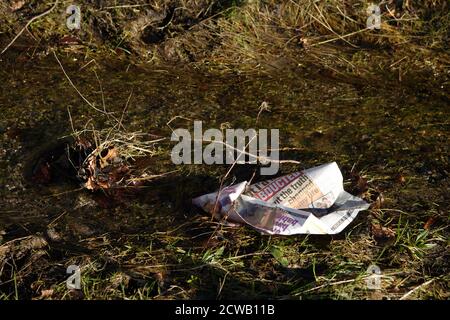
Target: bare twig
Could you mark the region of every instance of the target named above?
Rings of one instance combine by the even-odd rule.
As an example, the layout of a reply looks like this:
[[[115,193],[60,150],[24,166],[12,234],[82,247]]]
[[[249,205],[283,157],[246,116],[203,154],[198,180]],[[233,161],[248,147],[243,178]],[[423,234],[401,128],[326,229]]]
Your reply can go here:
[[[400,298],[400,300],[404,300],[410,296],[412,294],[418,290],[428,285],[436,279],[437,278],[432,278],[434,279],[429,280],[413,289],[409,291],[404,295]]]
[[[130,101],[133,93],[133,90],[131,90],[131,91],[126,102],[124,109],[123,109],[121,117],[118,124],[119,124],[119,130],[121,126],[124,130],[125,129],[122,123],[123,122],[124,116],[128,108],[129,104]]]
[[[133,5],[124,5],[110,6],[102,8],[103,10],[114,9],[130,8],[134,8],[147,6],[151,6],[151,4],[135,4]]]
[[[246,149],[256,136],[255,136],[251,139],[249,139],[249,141],[245,147],[241,150],[237,149],[238,152],[240,152],[237,156],[233,163],[225,175],[221,180],[219,190],[217,194],[215,203],[214,208],[212,212],[212,219],[216,213],[217,209],[217,207],[221,194],[223,190],[223,186],[224,182],[238,161],[241,156],[244,152],[245,148]]]
[[[340,39],[343,40],[343,39],[354,35],[360,33],[370,30],[370,28],[364,28],[347,34],[345,35],[339,35],[338,37],[330,39],[316,43],[311,44],[309,47],[313,47],[336,41]]]
[[[95,107],[93,103],[92,103],[86,98],[84,96],[78,89],[74,84],[66,72],[60,61],[57,56],[54,50],[53,52],[54,56],[61,68],[64,74],[71,85],[79,95],[90,107],[99,112],[105,114],[109,114],[107,113],[106,113],[102,110]]]
[[[94,73],[98,82],[100,89],[102,101],[103,110],[106,114],[107,113],[106,108],[104,93],[101,81],[100,80],[96,71],[94,69],[93,71]],[[91,62],[96,60],[92,59]],[[84,68],[87,64],[84,66],[83,66]],[[88,65],[90,63],[89,61]]]

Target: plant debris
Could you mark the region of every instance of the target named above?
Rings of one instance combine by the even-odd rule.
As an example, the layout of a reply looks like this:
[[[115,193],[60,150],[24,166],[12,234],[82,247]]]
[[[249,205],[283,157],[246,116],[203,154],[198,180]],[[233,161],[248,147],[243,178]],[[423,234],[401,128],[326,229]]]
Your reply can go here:
[[[139,166],[137,160],[146,157],[153,157],[156,153],[155,143],[162,140],[160,139],[145,141],[147,135],[139,133],[126,134],[118,132],[113,134],[109,131],[104,130],[100,131],[93,130],[92,132],[94,141],[103,141],[96,146],[89,140],[76,134],[78,137],[75,139],[76,149],[81,154],[86,156],[80,164],[74,167],[77,169],[77,177],[82,181],[85,188],[92,191],[119,188],[138,187],[143,185],[143,183],[157,177],[150,172],[152,168]]]

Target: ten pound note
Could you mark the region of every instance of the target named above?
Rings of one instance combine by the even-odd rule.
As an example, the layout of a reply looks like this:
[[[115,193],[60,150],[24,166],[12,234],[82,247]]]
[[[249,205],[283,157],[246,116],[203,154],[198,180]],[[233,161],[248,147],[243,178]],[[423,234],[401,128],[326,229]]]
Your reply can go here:
[[[337,164],[333,162],[299,172],[249,185],[246,181],[225,188],[220,191],[201,196],[192,200],[194,204],[215,215],[218,213],[229,221],[247,224],[265,234],[291,235],[296,234],[335,234],[340,232],[355,218],[359,211],[367,209],[369,205],[365,201],[346,192],[343,188],[343,178]]]

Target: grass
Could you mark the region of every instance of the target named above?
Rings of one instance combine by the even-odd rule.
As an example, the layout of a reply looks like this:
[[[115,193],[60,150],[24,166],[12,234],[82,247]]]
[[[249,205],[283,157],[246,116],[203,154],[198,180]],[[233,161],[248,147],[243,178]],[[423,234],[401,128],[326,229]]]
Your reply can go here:
[[[392,246],[380,247],[369,237],[361,235],[355,238],[350,230],[344,240],[331,240],[324,250],[315,244],[316,240],[307,236],[303,238],[257,237],[249,231],[242,228],[238,230],[220,231],[226,237],[235,236],[234,244],[221,241],[215,245],[202,248],[191,246],[187,237],[172,237],[170,233],[154,235],[146,234],[139,234],[140,242],[151,244],[140,248],[135,242],[110,252],[105,248],[100,255],[103,260],[113,260],[114,264],[123,266],[121,271],[107,271],[101,267],[104,262],[98,261],[89,263],[83,262],[83,294],[85,299],[131,299],[186,298],[205,295],[209,297],[230,298],[239,291],[244,290],[238,296],[257,297],[267,297],[312,298],[329,297],[341,299],[375,298],[380,297],[400,298],[409,292],[402,289],[409,287],[421,277],[415,265],[423,263],[428,251],[437,243],[446,243],[440,234],[441,229],[434,232],[422,231],[400,224],[396,241]],[[426,291],[416,290],[408,298],[420,298],[422,294],[431,295],[436,298],[444,298],[446,294],[443,288],[449,276],[442,275],[434,277]],[[371,264],[382,265],[381,289],[374,291],[366,288],[367,268]],[[130,279],[139,279],[140,283],[137,288],[133,289]],[[162,242],[157,250],[153,249],[153,240]],[[65,283],[59,286],[60,292],[65,292]],[[178,285],[166,286],[167,280]],[[278,288],[273,291],[268,291],[270,287]],[[398,263],[404,265],[399,268]]]
[[[448,299],[448,196],[444,193],[448,185],[448,107],[448,39],[449,13],[447,1],[406,2],[398,17],[383,9],[381,31],[365,30],[367,1],[267,1],[207,2],[207,8],[196,1],[154,1],[150,8],[135,0],[136,7],[119,6],[108,8],[91,7],[81,0],[84,25],[76,35],[84,43],[80,46],[63,47],[56,40],[67,34],[61,15],[70,1],[62,1],[54,11],[32,23],[4,54],[22,48],[30,61],[49,48],[56,49],[63,62],[75,57],[80,61],[72,64],[64,75],[54,60],[38,69],[15,71],[0,70],[5,88],[0,105],[14,106],[3,110],[2,131],[18,121],[20,130],[31,132],[21,142],[10,137],[10,128],[1,137],[6,156],[1,161],[1,182],[4,199],[6,240],[29,233],[47,237],[48,219],[63,239],[52,241],[48,248],[15,249],[2,257],[6,244],[0,242],[0,299],[191,299],[195,298],[390,299]],[[167,134],[166,121],[180,114],[190,118],[207,118],[212,127],[228,122],[237,127],[253,126],[262,99],[270,103],[271,114],[262,113],[260,127],[283,127],[287,157],[301,160],[304,168],[336,158],[343,168],[347,191],[357,187],[351,177],[353,167],[368,184],[362,196],[374,203],[382,192],[384,200],[381,206],[366,211],[342,234],[332,237],[266,237],[246,228],[220,227],[205,214],[188,206],[191,197],[217,188],[229,167],[184,167],[172,177],[156,182],[127,203],[106,209],[92,203],[93,195],[49,186],[44,198],[34,189],[20,190],[22,154],[50,137],[69,134],[66,105],[71,105],[72,127],[79,128],[91,119],[97,129],[86,128],[82,133],[95,135],[99,149],[120,142],[130,156],[140,156],[125,140],[143,128],[156,128],[158,135]],[[1,40],[3,49],[32,18],[50,8],[54,1],[29,1],[30,5],[15,13],[0,4]],[[67,291],[65,267],[73,263],[82,267],[82,292]],[[368,290],[366,269],[375,263],[382,271],[381,290]],[[139,145],[156,156],[168,155],[170,146]],[[163,28],[164,39],[153,44],[144,38],[154,28]],[[98,91],[96,71],[106,83],[100,88],[101,100],[95,104],[91,93]],[[183,8],[169,22],[162,24],[172,7]],[[161,73],[141,73],[133,64],[141,64]],[[126,61],[105,67],[102,61],[112,57]],[[114,118],[97,114],[111,104]],[[153,166],[167,172],[170,166],[162,160]],[[283,165],[282,172],[292,172],[300,166]],[[123,90],[124,82],[134,89],[133,96]],[[25,81],[37,83],[31,87],[16,85]],[[115,133],[125,122],[129,131]],[[46,288],[54,291],[49,296],[40,296]],[[26,215],[33,213],[40,219],[37,223]],[[237,169],[227,181],[240,177]],[[40,250],[47,252],[43,257],[34,255]],[[15,221],[11,211],[24,219]],[[50,76],[38,70],[53,70]],[[77,96],[72,87],[81,87]]]
[[[334,1],[292,0],[281,3],[274,1],[218,1],[212,0],[204,2],[166,1],[161,0],[149,5],[144,1],[138,1],[132,6],[99,7],[79,1],[83,13],[82,28],[75,35],[84,43],[80,53],[94,55],[94,51],[117,54],[116,49],[120,48],[135,60],[155,63],[194,62],[198,67],[226,71],[250,72],[314,64],[316,68],[322,68],[331,72],[348,76],[374,73],[374,67],[383,65],[383,69],[404,67],[404,73],[415,68],[425,69],[424,59],[428,59],[433,66],[440,69],[448,62],[448,32],[449,18],[448,3],[444,0],[416,3],[405,1],[400,8],[389,2],[381,7],[381,27],[380,31],[368,30],[366,26],[368,1]],[[71,1],[59,1],[57,9],[31,24],[29,33],[39,38],[39,44],[55,46],[54,39],[67,34],[63,12]],[[31,20],[34,13],[47,9],[53,2],[39,3],[31,1],[32,5],[13,13],[4,4],[0,11],[0,15],[7,23],[0,26],[5,35],[12,34],[22,20]],[[162,38],[151,42],[146,40],[146,33],[159,29],[163,32]],[[372,58],[379,59],[378,63],[369,62]],[[367,51],[370,57],[361,57]],[[383,55],[387,50],[394,54]]]
[[[329,297],[340,299],[373,298],[375,293],[382,297],[399,298],[404,295],[409,283],[415,283],[420,275],[410,272],[417,269],[412,265],[421,262],[423,255],[418,255],[418,251],[425,253],[431,247],[424,245],[434,240],[424,240],[422,235],[412,237],[407,232],[397,240],[399,245],[389,249],[392,253],[388,256],[381,254],[374,262],[383,266],[382,289],[374,291],[366,289],[365,284],[367,264],[371,263],[370,255],[379,250],[370,239],[348,239],[344,241],[333,240],[329,249],[318,249],[313,241],[289,239],[261,238],[241,229],[239,237],[244,237],[243,242],[238,242],[238,246],[222,245],[212,248],[203,249],[182,245],[187,239],[173,239],[169,237],[160,241],[169,243],[156,250],[141,248],[134,242],[113,249],[103,248],[92,258],[78,258],[77,263],[82,266],[82,295],[84,299],[130,299],[189,298],[202,296],[222,298],[231,298],[240,291],[239,296],[256,297],[312,298]],[[424,294],[443,299],[446,295],[444,287],[449,278],[443,275],[435,277]],[[55,287],[53,298],[66,299],[80,294],[68,293],[63,281]],[[385,263],[394,256],[411,257],[411,261],[401,268],[390,267]],[[139,234],[142,242],[146,237],[151,244],[152,235]],[[423,292],[419,289],[409,298],[419,298]],[[406,252],[397,249],[402,247],[409,248]],[[114,272],[114,265],[122,267]],[[247,246],[244,239],[250,236]],[[245,253],[248,249],[252,253]]]

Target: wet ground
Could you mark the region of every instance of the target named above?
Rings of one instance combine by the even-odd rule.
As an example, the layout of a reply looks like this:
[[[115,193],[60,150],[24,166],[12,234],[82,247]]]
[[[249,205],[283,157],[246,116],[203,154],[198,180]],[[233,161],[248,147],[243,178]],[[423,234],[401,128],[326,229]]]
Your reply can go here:
[[[107,110],[121,116],[128,97],[132,94],[124,120],[125,129],[169,137],[172,130],[165,124],[176,116],[172,128],[192,128],[192,120],[202,120],[204,128],[279,128],[283,158],[300,161],[300,165],[282,165],[280,174],[336,160],[343,171],[348,191],[361,194],[374,205],[372,210],[361,213],[356,222],[336,237],[266,237],[246,228],[219,227],[204,213],[190,206],[191,197],[217,190],[228,166],[176,166],[170,163],[170,142],[162,142],[159,155],[153,159],[155,173],[177,171],[153,182],[136,194],[116,199],[81,189],[79,183],[67,174],[60,173],[48,184],[36,184],[27,179],[27,171],[47,152],[59,144],[58,139],[71,133],[68,108],[75,128],[82,129],[89,120],[98,128],[106,125],[104,117],[84,103],[67,80],[53,56],[29,59],[13,51],[1,60],[0,131],[0,298],[201,298],[332,297],[336,298],[399,297],[432,278],[429,291],[419,291],[420,297],[448,298],[448,276],[449,134],[449,116],[448,83],[406,78],[400,83],[395,76],[386,75],[386,81],[347,80],[320,73],[312,67],[254,75],[242,74],[211,74],[183,66],[162,68],[134,65],[128,61],[93,61],[59,55],[66,71],[78,89],[97,106],[102,106],[102,90]],[[358,278],[372,262],[391,275],[376,295],[361,284],[349,283],[339,286],[331,284],[337,281]],[[66,269],[71,263],[82,267],[82,295],[65,289]],[[256,170],[250,166],[237,166],[226,181],[249,179]],[[264,101],[270,106],[270,111],[263,112],[256,123],[259,107]]]

